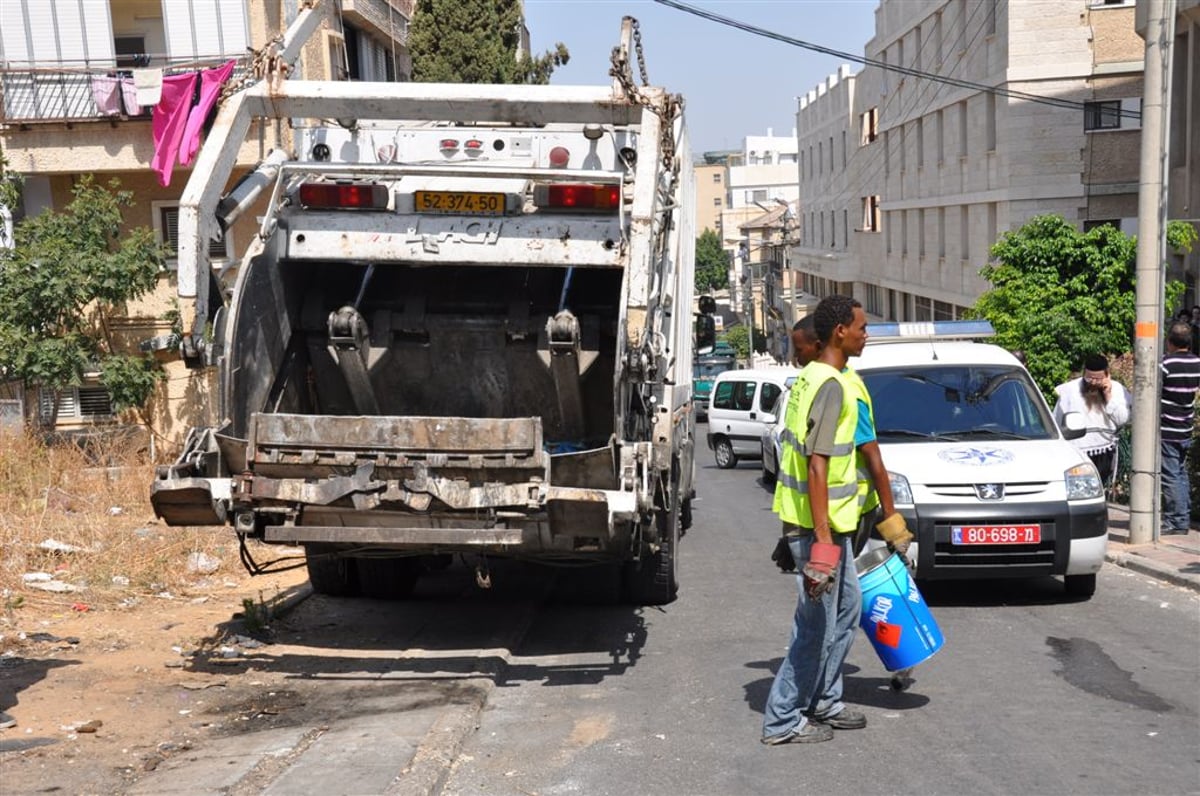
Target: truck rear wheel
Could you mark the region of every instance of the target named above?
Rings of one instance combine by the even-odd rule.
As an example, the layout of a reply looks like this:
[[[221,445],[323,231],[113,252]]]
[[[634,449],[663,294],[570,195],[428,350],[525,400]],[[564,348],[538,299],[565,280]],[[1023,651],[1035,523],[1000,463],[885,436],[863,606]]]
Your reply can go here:
[[[423,569],[417,557],[365,558],[357,558],[357,564],[362,595],[371,598],[389,600],[403,599],[409,597]]]
[[[313,543],[304,545],[306,556],[306,562],[309,580],[314,592],[332,596],[354,596],[359,592],[355,559],[337,555],[337,548],[327,544]]]
[[[625,594],[628,602],[640,605],[665,605],[675,600],[678,590],[677,567],[677,547],[679,536],[679,504],[675,503],[671,509],[657,509],[655,519],[658,524],[660,537],[657,552],[643,551],[640,561],[632,561],[625,564],[624,580]]]

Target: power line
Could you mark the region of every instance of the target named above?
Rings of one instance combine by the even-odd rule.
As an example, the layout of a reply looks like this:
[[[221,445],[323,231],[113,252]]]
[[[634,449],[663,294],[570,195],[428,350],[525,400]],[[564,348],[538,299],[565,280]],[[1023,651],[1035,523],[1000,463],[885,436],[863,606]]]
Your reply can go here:
[[[949,85],[1065,109],[1085,110],[1087,103],[1042,95],[946,76],[846,52],[801,40],[701,9],[678,0],[653,0],[657,3],[725,26],[801,48],[868,66]],[[1127,118],[1140,119],[1142,115],[1138,111],[1119,109],[1119,115]]]

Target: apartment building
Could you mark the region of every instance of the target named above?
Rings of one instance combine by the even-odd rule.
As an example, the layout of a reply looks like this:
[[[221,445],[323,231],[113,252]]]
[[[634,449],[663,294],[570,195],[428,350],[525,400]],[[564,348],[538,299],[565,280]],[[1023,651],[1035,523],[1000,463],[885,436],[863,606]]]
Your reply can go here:
[[[11,169],[25,178],[21,205],[6,212],[16,220],[68,204],[78,175],[93,174],[101,183],[115,177],[138,201],[125,215],[129,227],[151,227],[162,242],[175,243],[178,202],[191,168],[176,164],[166,183],[150,168],[155,155],[151,105],[137,86],[160,71],[163,76],[203,72],[233,61],[233,72],[222,88],[231,90],[253,74],[255,63],[298,16],[302,3],[292,0],[4,0],[0,5],[0,147]],[[415,0],[343,0],[315,4],[322,22],[306,44],[291,76],[301,79],[407,80],[412,71],[406,38]],[[149,406],[149,423],[159,444],[177,445],[189,426],[213,423],[215,385],[208,369],[188,370],[169,346],[176,279],[171,262],[155,293],[127,309],[110,330],[116,346],[129,351],[154,350],[168,376]],[[27,417],[57,418],[59,429],[116,423],[105,389],[96,380],[59,394],[57,406],[50,390],[28,396],[12,384],[0,398],[20,402]],[[211,246],[215,277],[231,286],[238,257],[256,232],[255,213],[247,212]],[[253,125],[237,161],[230,187],[272,148],[292,146],[288,128]]]
[[[1176,0],[1177,15],[1174,23],[1173,60],[1170,87],[1168,130],[1168,219],[1187,220],[1200,228],[1200,0]],[[1186,256],[1168,253],[1167,277],[1184,281],[1187,286],[1184,305],[1189,306],[1200,303],[1200,247],[1196,247]],[[1140,32],[1144,33],[1144,15],[1139,7],[1138,23]]]
[[[1134,30],[1134,3],[1079,0],[883,0],[876,10],[876,33],[864,49],[871,64],[852,76],[846,66],[800,100],[797,116],[802,238],[791,254],[803,288],[819,296],[839,292],[855,294],[873,317],[891,320],[956,319],[988,286],[978,274],[998,236],[1043,213],[1058,213],[1082,227],[1108,222],[1132,232],[1136,227],[1143,45]],[[924,72],[956,81],[952,84],[885,67]]]
[[[695,184],[696,229],[698,233],[710,230],[719,234],[721,229],[721,217],[726,205],[727,187],[727,167],[721,163],[712,163],[700,162],[694,164]]]

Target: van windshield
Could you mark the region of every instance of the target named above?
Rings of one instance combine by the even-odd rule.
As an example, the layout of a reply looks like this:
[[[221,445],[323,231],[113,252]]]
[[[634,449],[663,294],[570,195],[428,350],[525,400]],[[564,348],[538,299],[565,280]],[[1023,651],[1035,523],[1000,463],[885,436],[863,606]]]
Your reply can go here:
[[[918,367],[875,370],[861,373],[872,397],[877,437],[882,442],[1005,439],[1036,440],[1054,438],[1057,433],[1045,403],[1025,371],[1014,367],[957,365],[936,366],[922,365]]]

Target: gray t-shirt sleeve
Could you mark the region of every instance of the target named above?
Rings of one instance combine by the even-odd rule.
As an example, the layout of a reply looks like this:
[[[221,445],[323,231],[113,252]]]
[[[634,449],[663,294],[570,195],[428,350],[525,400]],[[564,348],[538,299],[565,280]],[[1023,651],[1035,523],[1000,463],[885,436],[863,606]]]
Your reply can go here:
[[[843,399],[843,390],[839,381],[831,377],[820,386],[809,411],[807,445],[809,451],[828,456],[833,456],[837,425]]]

